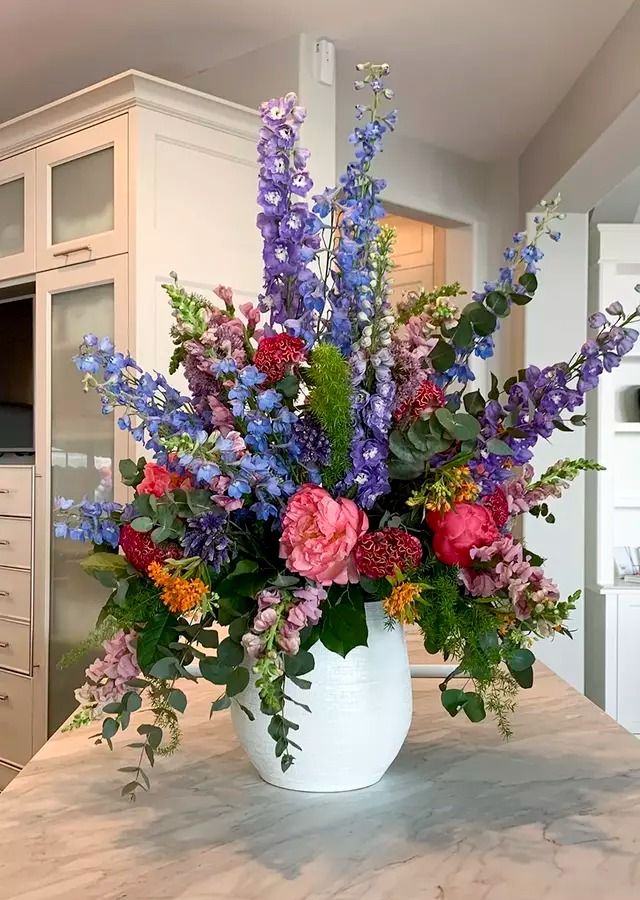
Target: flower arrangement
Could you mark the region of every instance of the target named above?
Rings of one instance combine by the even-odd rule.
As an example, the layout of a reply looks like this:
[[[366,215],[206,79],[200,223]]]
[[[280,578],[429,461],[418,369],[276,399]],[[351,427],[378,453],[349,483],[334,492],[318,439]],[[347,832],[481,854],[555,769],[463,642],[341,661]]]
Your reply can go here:
[[[393,96],[385,81],[389,67],[365,64],[355,88],[370,91],[371,103],[356,106],[358,121],[351,139],[356,152],[338,186],[310,197],[309,154],[297,144],[305,112],[292,94],[262,104],[259,140],[258,226],[264,241],[264,288],[256,303],[235,305],[231,288],[216,287],[213,300],[185,291],[176,278],[165,286],[174,317],[171,374],[182,366],[190,392],[184,397],[163,375],[146,373],[107,339],[87,334],[75,360],[87,390],[96,390],[104,415],[118,411],[118,424],[144,446],[146,456],[120,462],[121,479],[132,491],[128,505],[58,499],[55,535],[93,543],[83,568],[112,590],[91,638],[105,653],[88,668],[74,724],[101,719],[100,741],[111,742],[146,701],[152,722],[137,726],[139,760],[123,793],[149,788],[144,764],[175,748],[187,699],[178,682],[202,678],[220,688],[212,712],[239,702],[253,677],[283,771],[295,761],[287,683],[308,688],[315,642],[342,656],[367,643],[366,603],[381,601],[391,623],[415,624],[423,633],[426,649],[452,659],[467,679],[462,689],[444,679],[441,704],[452,717],[462,711],[475,723],[492,711],[506,736],[518,688],[532,687],[535,638],[569,633],[565,624],[579,594],[563,600],[535,552],[514,535],[518,517],[529,514],[554,522],[549,505],[581,471],[599,467],[585,459],[562,460],[536,478],[531,463],[537,440],[584,424],[583,398],[636,342],[638,311],[628,316],[617,302],[589,319],[595,334],[570,360],[540,369],[532,365],[500,384],[494,375],[487,396],[473,388],[472,357],[491,358],[500,321],[535,295],[542,238],[559,239],[557,201],[543,204],[533,235],[515,233],[497,278],[465,302],[460,284],[408,294],[396,309],[389,300],[393,231],[381,223],[383,182],[373,175],[373,163],[397,118],[385,105]]]

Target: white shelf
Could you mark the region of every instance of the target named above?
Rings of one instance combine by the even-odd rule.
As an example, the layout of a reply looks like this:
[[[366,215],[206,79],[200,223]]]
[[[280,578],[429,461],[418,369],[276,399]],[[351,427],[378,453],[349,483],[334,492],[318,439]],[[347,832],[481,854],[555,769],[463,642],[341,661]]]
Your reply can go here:
[[[616,433],[640,433],[640,422],[616,422],[615,429]]]
[[[640,497],[628,496],[615,498],[614,502],[614,506],[616,509],[631,508],[640,508]]]

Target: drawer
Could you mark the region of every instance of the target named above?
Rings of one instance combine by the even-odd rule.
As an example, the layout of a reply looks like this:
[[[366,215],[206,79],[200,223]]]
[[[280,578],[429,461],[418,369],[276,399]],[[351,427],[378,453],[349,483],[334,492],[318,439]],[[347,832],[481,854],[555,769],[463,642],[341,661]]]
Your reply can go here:
[[[0,791],[7,786],[18,773],[20,770],[16,768],[0,763]]]
[[[32,495],[33,469],[26,467],[0,466],[0,516],[8,516],[31,517],[32,513]]]
[[[0,668],[5,668],[28,674],[30,673],[31,625],[0,618]]]
[[[0,567],[5,566],[24,568],[29,569],[31,565],[31,519],[5,517],[0,519]]]
[[[32,679],[0,670],[0,760],[20,766],[26,764],[32,756]]]
[[[4,568],[0,567],[0,617],[11,617],[31,621],[31,572],[19,569]]]

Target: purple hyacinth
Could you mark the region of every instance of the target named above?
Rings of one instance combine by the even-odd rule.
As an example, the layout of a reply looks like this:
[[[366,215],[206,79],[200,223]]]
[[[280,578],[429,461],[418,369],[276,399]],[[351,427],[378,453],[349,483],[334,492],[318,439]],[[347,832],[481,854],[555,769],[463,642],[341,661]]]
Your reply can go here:
[[[231,541],[226,532],[227,524],[227,515],[213,511],[188,519],[186,527],[181,543],[187,557],[199,557],[211,565],[217,573],[229,562]]]

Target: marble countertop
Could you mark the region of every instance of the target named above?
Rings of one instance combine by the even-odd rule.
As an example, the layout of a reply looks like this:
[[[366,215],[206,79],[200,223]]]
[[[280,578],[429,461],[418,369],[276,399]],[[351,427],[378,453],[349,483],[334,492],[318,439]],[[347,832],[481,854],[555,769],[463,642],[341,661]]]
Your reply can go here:
[[[119,797],[120,766],[131,764],[131,750],[94,747],[86,731],[55,735],[0,797],[0,900],[164,900],[169,897],[201,900],[574,900],[636,900],[640,895],[640,743],[554,675],[541,668],[533,689],[523,695],[512,741],[504,744],[491,722],[473,726],[462,717],[452,721],[440,707],[436,680],[414,680],[415,720],[404,749],[384,780],[370,789],[343,795],[301,794],[279,790],[260,782],[236,743],[227,712],[208,719],[212,688],[204,684],[193,687],[182,750],[172,758],[157,761],[150,792],[133,805]]]

